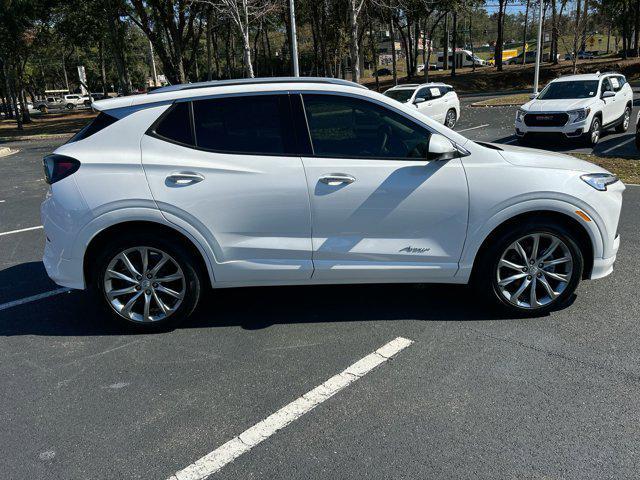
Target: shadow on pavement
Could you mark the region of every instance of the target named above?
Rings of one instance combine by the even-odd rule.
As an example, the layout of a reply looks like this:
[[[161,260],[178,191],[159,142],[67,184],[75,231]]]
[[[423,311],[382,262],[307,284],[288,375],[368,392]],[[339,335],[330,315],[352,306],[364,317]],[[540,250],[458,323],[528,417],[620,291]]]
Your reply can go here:
[[[350,322],[392,320],[437,321],[502,320],[510,318],[477,297],[472,288],[462,285],[386,284],[288,287],[263,287],[205,290],[201,304],[192,317],[181,325],[179,329],[238,326],[245,329],[262,329],[276,324],[330,322]],[[91,294],[80,290],[57,295],[0,311],[0,335],[89,336],[138,334],[140,330],[116,322],[99,308]]]

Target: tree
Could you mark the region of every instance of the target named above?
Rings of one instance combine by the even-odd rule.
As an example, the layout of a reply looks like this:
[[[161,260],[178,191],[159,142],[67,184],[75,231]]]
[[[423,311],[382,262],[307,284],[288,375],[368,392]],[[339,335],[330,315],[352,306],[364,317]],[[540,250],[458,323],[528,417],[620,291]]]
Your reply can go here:
[[[507,0],[499,0],[499,5],[497,23],[497,35],[494,53],[495,65],[498,71],[503,71],[502,58],[503,54],[504,34],[504,22],[505,12]]]

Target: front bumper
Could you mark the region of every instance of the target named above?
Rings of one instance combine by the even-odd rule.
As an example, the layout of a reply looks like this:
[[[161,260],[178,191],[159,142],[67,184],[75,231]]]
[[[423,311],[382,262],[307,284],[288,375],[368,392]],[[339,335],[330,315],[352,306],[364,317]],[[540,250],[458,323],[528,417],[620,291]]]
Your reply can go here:
[[[613,269],[614,262],[615,262],[620,243],[620,235],[618,234],[615,238],[612,246],[613,254],[612,256],[605,258],[598,258],[594,259],[593,266],[590,277],[589,278],[593,280],[605,277],[612,273]]]
[[[588,132],[590,128],[590,118],[583,121],[572,123],[569,122],[562,126],[553,126],[549,127],[535,126],[528,126],[523,122],[515,122],[515,136],[522,137],[529,134],[540,134],[561,135],[567,138],[577,138]]]

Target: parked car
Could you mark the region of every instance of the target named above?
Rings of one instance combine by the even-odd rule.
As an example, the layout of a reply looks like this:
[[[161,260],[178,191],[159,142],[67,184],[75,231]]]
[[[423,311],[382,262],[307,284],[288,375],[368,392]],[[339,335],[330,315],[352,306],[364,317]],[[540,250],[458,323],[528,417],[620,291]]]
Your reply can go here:
[[[522,52],[516,56],[512,57],[505,61],[506,65],[523,65],[523,54]],[[525,63],[536,63],[537,52],[535,51],[527,51],[525,54]],[[543,52],[541,60],[543,62],[549,62],[552,57],[551,57],[549,52]],[[559,58],[559,55],[556,56]]]
[[[459,99],[452,86],[444,83],[427,83],[425,84],[406,84],[393,87],[384,92],[384,95],[400,102],[415,106],[420,112],[452,129],[459,118],[461,109]]]
[[[390,69],[386,68],[380,68],[374,74],[374,75],[376,74],[379,76],[388,76],[392,75],[392,71]]]
[[[117,319],[148,327],[174,324],[190,315],[207,288],[254,286],[397,282],[471,284],[512,314],[541,314],[566,304],[581,279],[601,279],[612,271],[619,244],[617,231],[624,187],[616,176],[597,166],[570,156],[511,146],[473,142],[424,115],[414,107],[342,79],[298,78],[247,79],[169,86],[144,95],[99,101],[93,105],[102,112],[85,128],[43,160],[49,189],[41,210],[45,234],[44,265],[50,277],[61,286],[95,291],[95,301]]]
[[[68,94],[63,96],[63,101],[64,107],[68,109],[73,109],[79,106],[84,106],[88,101],[90,106],[91,102],[91,97],[86,95],[74,94]]]
[[[633,93],[624,76],[618,73],[602,73],[575,75],[562,77],[551,82],[541,91],[539,95],[521,107],[516,113],[515,132],[520,141],[528,141],[532,135],[553,133],[562,135],[567,138],[582,139],[587,145],[594,145],[598,143],[603,131],[614,128],[617,132],[626,132],[629,126],[633,103]]]
[[[63,108],[64,104],[61,98],[57,97],[49,96],[42,99],[36,100],[34,103],[34,108],[38,110],[43,113],[45,113],[50,109]]]
[[[579,60],[585,59],[590,60],[595,58],[595,56],[592,52],[580,51],[577,56]],[[574,56],[575,55],[571,52],[565,54],[565,60],[569,61],[573,60]]]

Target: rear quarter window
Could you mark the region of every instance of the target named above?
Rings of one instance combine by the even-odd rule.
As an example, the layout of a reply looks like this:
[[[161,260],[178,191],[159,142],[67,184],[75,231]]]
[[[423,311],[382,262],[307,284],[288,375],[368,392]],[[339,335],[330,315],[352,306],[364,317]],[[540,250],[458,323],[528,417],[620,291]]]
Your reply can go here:
[[[71,138],[67,143],[71,143],[79,141],[89,137],[115,123],[118,119],[104,112],[100,112],[91,122],[84,127]]]
[[[155,135],[172,142],[178,143],[191,146],[194,144],[193,137],[193,132],[191,126],[190,102],[180,102],[173,105],[161,116],[158,122],[152,130]]]

